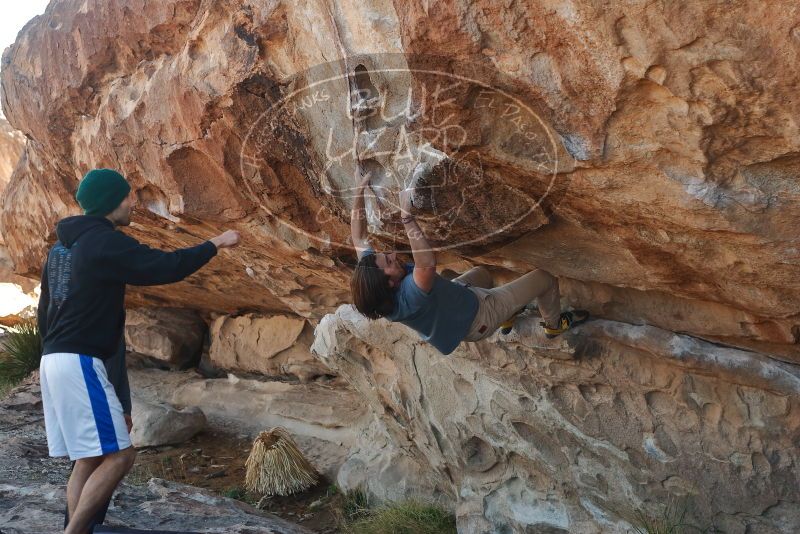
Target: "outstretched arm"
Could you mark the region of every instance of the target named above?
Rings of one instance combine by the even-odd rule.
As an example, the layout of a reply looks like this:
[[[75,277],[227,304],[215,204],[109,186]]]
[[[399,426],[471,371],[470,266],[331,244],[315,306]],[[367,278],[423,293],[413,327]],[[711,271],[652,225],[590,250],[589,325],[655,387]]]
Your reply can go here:
[[[369,186],[370,176],[364,177],[362,174],[362,180],[357,188],[353,206],[351,213],[351,235],[353,244],[359,258],[364,251],[370,248],[367,230],[367,216],[365,206],[365,191]]]
[[[168,284],[180,281],[197,271],[216,255],[218,249],[234,246],[239,242],[239,233],[234,231],[228,231],[198,246],[167,252],[151,248],[118,231],[105,245],[99,262],[105,276],[128,284],[143,286]]]
[[[425,292],[429,292],[433,287],[436,274],[436,258],[424,234],[411,213],[414,189],[405,189],[400,192],[401,219],[407,234],[415,264],[413,274],[415,284]]]

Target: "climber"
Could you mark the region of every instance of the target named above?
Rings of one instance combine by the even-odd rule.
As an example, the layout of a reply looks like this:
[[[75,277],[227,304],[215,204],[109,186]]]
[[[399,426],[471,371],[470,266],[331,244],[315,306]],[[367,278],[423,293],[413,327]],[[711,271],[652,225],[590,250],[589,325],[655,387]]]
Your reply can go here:
[[[476,341],[486,338],[499,328],[505,333],[510,332],[515,316],[536,298],[547,338],[553,338],[587,319],[588,313],[581,310],[561,312],[558,280],[545,270],[534,270],[507,284],[494,288],[491,275],[485,267],[476,267],[451,281],[437,274],[435,255],[411,212],[414,190],[406,189],[400,192],[401,220],[410,242],[414,264],[404,264],[395,253],[374,252],[367,239],[366,216],[364,193],[370,182],[367,176],[358,186],[351,215],[351,236],[359,259],[351,280],[351,289],[355,307],[369,319],[383,318],[405,324],[417,332],[443,354],[448,355],[463,341]]]
[[[116,487],[133,464],[136,455],[129,436],[132,423],[110,382],[104,362],[119,352],[125,321],[124,301],[126,284],[145,286],[177,282],[197,271],[217,254],[218,249],[238,245],[239,233],[230,230],[198,246],[167,252],[151,249],[116,229],[130,224],[130,214],[134,202],[129,184],[122,175],[110,169],[96,169],[87,173],[79,184],[76,198],[85,215],[65,218],[56,227],[58,242],[50,249],[43,271],[37,321],[43,343],[40,378],[48,448],[51,456],[68,456],[75,464],[67,485],[67,507],[70,520],[65,529],[65,534],[88,533],[92,519],[107,503]]]

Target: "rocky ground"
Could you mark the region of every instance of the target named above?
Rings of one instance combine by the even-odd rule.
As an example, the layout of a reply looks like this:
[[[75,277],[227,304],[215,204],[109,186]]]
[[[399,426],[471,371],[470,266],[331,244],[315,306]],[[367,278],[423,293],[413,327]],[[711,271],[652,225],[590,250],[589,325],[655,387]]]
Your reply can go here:
[[[297,498],[279,498],[264,500],[261,511],[245,501],[255,503],[254,496],[246,494],[241,488],[243,480],[243,464],[249,450],[250,436],[237,431],[229,422],[220,425],[217,418],[211,417],[208,429],[184,445],[142,450],[132,471],[116,493],[106,521],[107,525],[221,533],[300,534],[310,532],[331,532],[335,523],[326,482]],[[44,432],[39,387],[33,378],[7,395],[0,404],[0,530],[5,534],[22,534],[59,532],[63,520],[64,490],[71,464],[65,459],[49,458]]]
[[[250,450],[252,439],[215,425],[210,429],[202,432],[185,443],[173,446],[151,447],[140,450],[136,463],[126,480],[129,484],[146,485],[151,478],[165,479],[208,490],[216,494],[233,498],[290,521],[295,522],[316,532],[336,532],[336,516],[333,507],[338,501],[338,493],[334,485],[325,479],[312,489],[297,495],[284,497],[276,496],[267,498],[248,492],[243,486],[245,475],[245,462]]]

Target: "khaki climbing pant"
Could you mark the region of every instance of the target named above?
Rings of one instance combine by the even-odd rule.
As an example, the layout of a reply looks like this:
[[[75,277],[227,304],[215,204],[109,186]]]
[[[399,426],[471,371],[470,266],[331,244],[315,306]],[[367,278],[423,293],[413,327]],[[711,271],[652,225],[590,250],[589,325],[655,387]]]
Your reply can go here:
[[[453,280],[467,287],[477,295],[479,303],[478,312],[464,341],[477,341],[489,336],[518,311],[535,299],[542,317],[549,326],[557,326],[561,312],[558,279],[546,271],[538,269],[528,273],[511,282],[495,288],[491,274],[485,267],[475,267]]]

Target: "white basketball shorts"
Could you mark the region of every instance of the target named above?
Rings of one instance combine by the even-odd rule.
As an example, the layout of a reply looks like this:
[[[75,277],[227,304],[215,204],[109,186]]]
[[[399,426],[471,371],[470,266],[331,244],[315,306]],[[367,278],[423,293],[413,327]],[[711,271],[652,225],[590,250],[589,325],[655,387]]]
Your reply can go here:
[[[131,443],[121,405],[113,387],[108,380],[103,360],[89,356],[69,353],[54,353],[42,356],[40,367],[40,380],[47,439],[50,457],[69,456],[70,460],[107,455],[130,447]]]

